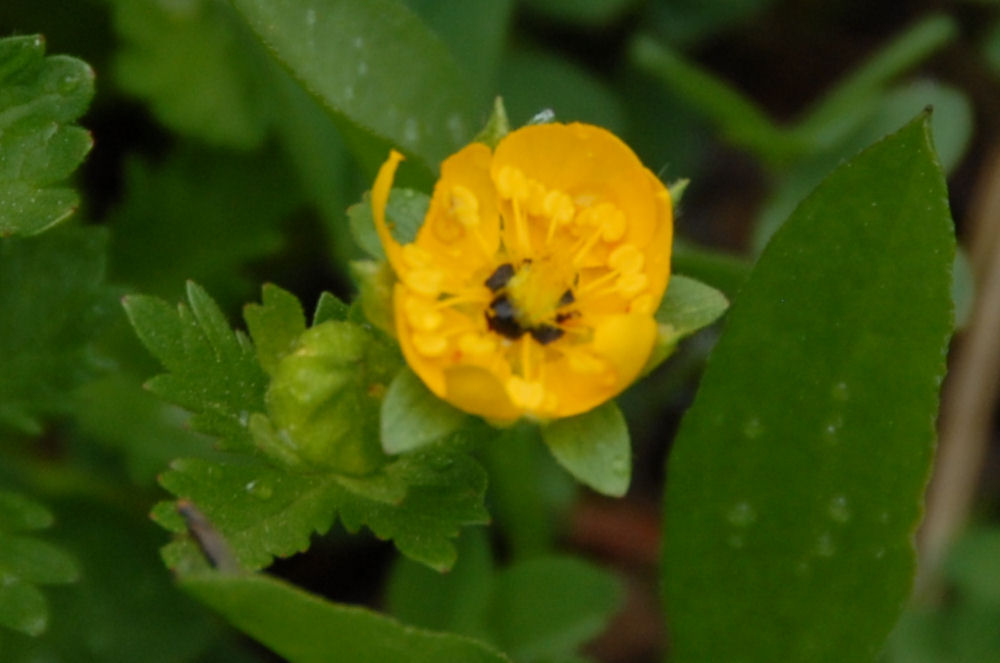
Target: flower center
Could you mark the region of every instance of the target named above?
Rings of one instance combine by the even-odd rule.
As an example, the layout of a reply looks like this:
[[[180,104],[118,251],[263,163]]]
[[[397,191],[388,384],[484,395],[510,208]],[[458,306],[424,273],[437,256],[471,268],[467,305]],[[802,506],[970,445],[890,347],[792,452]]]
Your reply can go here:
[[[484,283],[495,295],[486,314],[488,325],[495,332],[509,339],[517,339],[527,333],[539,343],[545,345],[562,337],[565,332],[559,325],[575,314],[566,308],[576,300],[571,288],[567,287],[567,275],[551,261],[524,260],[517,268],[511,263],[502,263]]]

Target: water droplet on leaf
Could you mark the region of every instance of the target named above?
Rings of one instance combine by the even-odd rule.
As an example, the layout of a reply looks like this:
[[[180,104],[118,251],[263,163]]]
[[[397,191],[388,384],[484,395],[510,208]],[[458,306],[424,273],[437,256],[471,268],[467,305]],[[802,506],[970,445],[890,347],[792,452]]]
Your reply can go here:
[[[835,521],[842,524],[848,522],[851,518],[851,510],[847,498],[843,495],[838,495],[831,499],[828,509],[830,517]]]
[[[245,485],[246,491],[255,497],[262,500],[266,500],[272,497],[273,493],[273,488],[268,483],[258,480],[253,480]]]
[[[730,508],[726,515],[727,519],[732,525],[740,527],[746,527],[757,521],[757,513],[753,506],[743,500]]]
[[[743,427],[743,434],[749,439],[756,439],[763,433],[764,429],[760,421],[757,417],[753,417],[746,422]]]

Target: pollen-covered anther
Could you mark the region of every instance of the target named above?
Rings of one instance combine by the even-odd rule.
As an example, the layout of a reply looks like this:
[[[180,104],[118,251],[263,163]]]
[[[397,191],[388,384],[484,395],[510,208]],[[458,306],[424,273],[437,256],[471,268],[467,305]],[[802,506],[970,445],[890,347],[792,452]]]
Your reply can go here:
[[[443,322],[443,316],[441,312],[434,307],[433,303],[422,298],[411,296],[406,299],[404,306],[408,322],[416,329],[422,331],[433,331],[439,328]]]
[[[542,206],[544,215],[559,225],[564,225],[570,222],[574,217],[576,211],[570,196],[563,192],[558,190],[550,190],[545,194]]]
[[[493,354],[496,350],[497,344],[494,338],[486,335],[470,332],[464,334],[459,337],[458,344],[459,350],[464,354],[472,356],[483,356]]]
[[[473,227],[479,225],[480,221],[479,208],[479,202],[475,195],[472,191],[465,187],[460,185],[455,185],[451,190],[450,198],[452,215],[465,227]]]
[[[502,198],[524,201],[530,196],[530,189],[528,180],[522,171],[511,166],[505,166],[499,170],[497,177],[497,191]]]
[[[421,295],[432,297],[437,296],[441,291],[441,285],[444,279],[444,273],[436,269],[414,269],[402,275],[402,279],[412,290]]]
[[[612,269],[624,274],[634,274],[640,272],[644,265],[645,257],[640,250],[631,244],[622,244],[613,250],[608,258],[608,266]]]
[[[576,373],[583,375],[597,375],[609,370],[605,361],[585,351],[574,351],[567,353],[567,358],[570,369]]]
[[[515,405],[528,411],[538,410],[546,400],[546,392],[544,387],[540,382],[524,380],[526,379],[515,375],[510,377],[507,381],[506,385],[508,396]]]
[[[639,295],[633,299],[629,305],[628,310],[630,313],[643,314],[653,314],[655,304],[652,295],[648,292]]]
[[[415,333],[412,337],[413,344],[418,353],[427,357],[439,357],[445,354],[448,348],[448,340],[442,334],[426,333]]]
[[[629,274],[623,274],[618,280],[616,284],[616,290],[622,295],[627,298],[633,298],[645,289],[648,283],[648,277],[642,273],[633,273]]]

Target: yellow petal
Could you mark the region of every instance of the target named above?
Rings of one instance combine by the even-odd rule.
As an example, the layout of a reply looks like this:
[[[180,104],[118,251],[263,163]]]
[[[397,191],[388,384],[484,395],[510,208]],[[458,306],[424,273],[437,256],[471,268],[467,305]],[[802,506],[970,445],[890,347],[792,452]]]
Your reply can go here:
[[[511,401],[503,384],[498,377],[486,369],[474,366],[460,366],[446,369],[444,375],[446,386],[445,399],[454,406],[466,412],[499,422],[516,420],[522,413]]]
[[[388,158],[380,168],[371,191],[371,206],[376,229],[387,257],[394,271],[399,275],[405,271],[405,264],[403,260],[401,246],[393,237],[386,221],[386,209],[395,173],[399,164],[405,157],[396,150],[391,150]]]
[[[652,316],[648,315],[627,313],[609,316],[603,320],[595,327],[592,347],[595,352],[607,360],[616,370],[616,393],[621,391],[635,380],[644,366],[653,348],[657,333],[657,326]]]

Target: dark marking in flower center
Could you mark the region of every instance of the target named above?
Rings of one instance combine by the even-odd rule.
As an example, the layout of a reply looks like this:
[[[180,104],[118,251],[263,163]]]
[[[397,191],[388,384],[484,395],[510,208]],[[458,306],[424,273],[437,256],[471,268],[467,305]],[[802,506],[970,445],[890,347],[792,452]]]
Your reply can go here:
[[[555,315],[552,323],[544,322],[531,325],[524,322],[525,317],[504,289],[517,273],[517,269],[510,263],[504,263],[497,267],[484,283],[493,293],[498,293],[489,304],[489,310],[485,313],[488,327],[493,331],[511,340],[517,340],[527,333],[539,344],[546,345],[562,337],[566,332],[557,325],[575,316],[576,312],[560,312]],[[567,289],[557,301],[556,307],[561,308],[567,306],[575,301],[575,297],[571,289]],[[531,260],[524,260],[522,267],[530,265]]]
[[[492,292],[496,292],[505,286],[515,274],[515,269],[511,263],[504,263],[497,267],[490,277],[486,279],[485,284]]]

